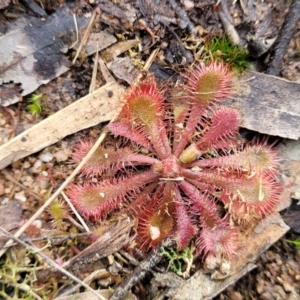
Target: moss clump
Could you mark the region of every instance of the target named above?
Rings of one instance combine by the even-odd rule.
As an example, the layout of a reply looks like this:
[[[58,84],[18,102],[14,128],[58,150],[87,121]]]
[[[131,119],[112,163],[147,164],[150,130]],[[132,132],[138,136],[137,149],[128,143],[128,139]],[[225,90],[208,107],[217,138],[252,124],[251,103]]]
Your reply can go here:
[[[215,61],[223,61],[231,66],[231,68],[235,70],[239,73],[241,73],[251,65],[248,59],[248,54],[247,50],[236,45],[232,44],[227,36],[222,37],[214,37],[206,43],[206,48],[205,46],[206,51],[211,53],[211,55]]]
[[[43,94],[37,93],[33,93],[28,99],[28,103],[27,108],[31,115],[32,114],[34,116],[39,116],[42,112],[43,106],[42,104]]]

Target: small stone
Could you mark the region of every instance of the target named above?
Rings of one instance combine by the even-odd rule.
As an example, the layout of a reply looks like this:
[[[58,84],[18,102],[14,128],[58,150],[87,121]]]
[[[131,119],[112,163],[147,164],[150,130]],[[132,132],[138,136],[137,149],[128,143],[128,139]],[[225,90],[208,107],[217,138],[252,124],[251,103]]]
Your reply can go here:
[[[25,161],[23,165],[24,170],[25,169],[28,169],[30,166],[31,168],[31,166],[30,162],[26,161]]]
[[[5,198],[1,201],[1,205],[5,205],[11,200],[7,197]]]
[[[205,265],[206,269],[211,270],[215,270],[219,263],[218,260],[215,256],[210,254],[210,255],[207,256],[205,260]]]
[[[39,188],[43,190],[43,189],[47,189],[49,185],[49,178],[42,176],[41,176],[38,181],[39,183]]]
[[[25,181],[28,182],[33,182],[33,178],[31,176],[27,175],[25,178]]]
[[[286,265],[296,273],[298,273],[299,269],[299,262],[294,261],[296,260],[290,259],[289,259],[286,264],[288,264]]]
[[[107,258],[108,260],[108,264],[111,265],[113,264],[115,260],[114,261],[114,256],[113,255],[109,255]]]
[[[267,251],[266,254],[267,259],[270,260],[274,260],[275,258],[274,252],[272,251]]]
[[[230,299],[233,300],[242,300],[244,299],[240,292],[236,291],[235,291],[231,293],[230,294]]]
[[[4,192],[5,194],[9,194],[11,192],[11,188],[9,187],[7,188],[5,188]]]
[[[282,285],[283,283],[283,279],[280,277],[278,277],[276,278],[278,282]]]
[[[25,202],[27,198],[26,197],[24,194],[24,191],[22,191],[20,192],[15,194],[15,199],[19,200],[20,201]]]
[[[231,263],[228,261],[224,261],[221,263],[220,270],[221,272],[226,275],[230,274],[231,268]]]
[[[286,294],[281,286],[276,284],[277,285],[274,285],[272,293],[273,294],[273,298],[269,298],[272,299],[287,299]]]
[[[42,161],[41,160],[37,160],[34,164],[33,168],[36,169],[40,168],[42,164]]]
[[[67,160],[68,158],[68,154],[63,150],[58,150],[55,154],[54,152],[54,156],[57,162],[63,162]]]
[[[289,282],[285,281],[282,283],[283,289],[284,287],[285,292],[289,293],[293,291],[293,287]]]
[[[183,3],[183,5],[186,11],[189,11],[193,9],[195,5],[193,1],[189,0],[184,0]]]
[[[53,158],[53,155],[49,152],[45,153],[44,153],[39,156],[40,160],[43,162],[51,162]]]
[[[42,221],[40,220],[35,220],[35,222],[34,220],[32,224],[38,228],[42,228]]]
[[[258,281],[256,288],[256,290],[258,294],[262,294],[264,290],[264,285],[263,281]]]

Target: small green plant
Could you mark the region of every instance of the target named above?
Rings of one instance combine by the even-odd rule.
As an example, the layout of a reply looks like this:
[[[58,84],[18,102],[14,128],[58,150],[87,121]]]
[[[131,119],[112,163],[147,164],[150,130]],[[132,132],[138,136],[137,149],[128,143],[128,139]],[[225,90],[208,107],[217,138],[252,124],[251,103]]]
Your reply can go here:
[[[41,113],[43,108],[42,103],[43,94],[37,93],[35,93],[31,95],[31,96],[28,100],[29,104],[27,106],[28,111],[29,109],[30,114],[31,114],[34,116],[39,116]]]
[[[69,212],[67,207],[60,201],[57,199],[55,199],[51,205],[49,207],[48,212],[50,216],[50,219],[52,219],[52,222],[51,222],[54,228],[63,229],[66,225],[65,223],[64,225],[64,220],[68,215]]]
[[[206,45],[206,50],[211,53],[212,56],[215,61],[223,61],[230,65],[232,69],[236,70],[239,73],[241,73],[247,69],[250,65],[248,59],[248,55],[247,50],[236,45],[232,44],[227,36],[221,37],[213,37]]]
[[[300,238],[293,240],[286,240],[287,242],[297,247],[300,247]]]
[[[31,296],[34,294],[34,290],[33,285],[36,280],[35,276],[36,266],[35,264],[31,264],[25,249],[18,248],[14,253],[16,255],[7,255],[1,258],[0,263],[0,299],[37,299]],[[17,257],[13,256],[17,255]],[[12,251],[8,252],[11,253]]]
[[[188,277],[190,272],[190,271],[193,261],[194,255],[193,257],[192,250],[191,251],[190,247],[186,247],[184,250],[177,252],[172,249],[166,249],[162,246],[162,255],[166,257],[169,261],[169,268],[180,276],[184,277]],[[184,262],[187,265],[185,271],[183,271],[183,266]]]
[[[277,153],[266,143],[246,143],[239,134],[240,115],[235,109],[220,106],[221,102],[231,95],[232,81],[232,74],[223,63],[212,62],[209,66],[202,63],[187,71],[186,82],[182,84],[180,96],[159,88],[154,78],[150,76],[128,90],[123,97],[124,104],[118,117],[108,127],[112,134],[123,138],[121,146],[100,146],[81,170],[81,180],[68,186],[67,194],[75,207],[84,217],[96,223],[111,217],[116,210],[137,217],[137,229],[136,242],[139,248],[146,252],[156,247],[168,236],[177,241],[177,252],[185,249],[194,238],[196,255],[202,255],[205,263],[215,261],[215,265],[232,258],[240,247],[240,241],[245,231],[261,219],[274,212],[281,198],[282,185],[277,177],[279,170]],[[81,140],[73,154],[74,162],[81,162],[93,145],[93,141]]]

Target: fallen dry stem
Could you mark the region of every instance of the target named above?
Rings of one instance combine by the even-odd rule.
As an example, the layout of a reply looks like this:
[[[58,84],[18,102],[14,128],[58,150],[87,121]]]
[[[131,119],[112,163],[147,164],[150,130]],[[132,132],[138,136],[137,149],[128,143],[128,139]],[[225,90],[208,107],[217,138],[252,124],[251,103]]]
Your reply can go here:
[[[102,296],[85,283],[69,272],[56,263],[41,252],[41,250],[33,245],[30,245],[26,243],[20,239],[14,236],[7,231],[1,227],[0,226],[0,231],[8,237],[22,245],[26,248],[40,256],[48,265],[58,270],[65,275],[91,292],[100,299],[103,300],[108,300]]]
[[[66,218],[69,222],[81,232],[85,232],[86,231],[84,227],[73,218],[72,216],[68,215],[67,214]]]
[[[89,89],[89,93],[91,93],[95,90],[96,82],[97,71],[99,55],[99,45],[97,42],[97,49],[94,60],[94,64],[93,69],[91,81]]]
[[[160,49],[158,48],[154,50],[150,55],[145,64],[143,68],[143,70],[148,71],[151,65],[158,53]],[[141,74],[138,75],[136,79],[135,79],[133,84],[138,84],[141,79],[143,76],[142,72]]]
[[[97,14],[100,14],[100,9],[98,8],[96,8],[93,13],[87,28],[82,39],[80,44],[77,49],[76,54],[72,62],[72,64],[76,64],[75,63],[83,47],[86,43],[90,34],[92,28],[94,24],[95,19]]]
[[[229,12],[227,6],[226,2],[223,0],[220,1],[220,5],[219,16],[221,21],[224,29],[230,40],[233,45],[240,45],[241,43],[240,37],[239,36],[233,24],[233,21]]]
[[[32,242],[30,243],[37,241],[50,240],[52,244],[62,243],[67,240],[70,239],[75,239],[79,237],[85,237],[90,235],[92,233],[88,232],[84,232],[82,233],[72,234],[64,235],[46,236],[44,236],[36,238],[27,238],[21,239],[25,242]],[[8,246],[1,246],[6,248],[15,246],[18,244],[16,243],[15,242]]]
[[[103,269],[101,269],[93,272],[84,279],[83,282],[88,283],[95,279],[95,278],[99,279],[100,278],[104,278],[109,276],[110,274],[107,270]],[[79,284],[77,285],[75,285],[66,291],[59,295],[58,300],[60,297],[64,297],[69,295],[73,293],[74,292],[78,291],[78,290],[80,286]],[[54,299],[56,299],[55,297]]]
[[[67,203],[73,212],[76,216],[83,227],[86,231],[86,232],[90,232],[90,230],[87,225],[77,211],[69,199],[63,191],[61,193],[64,199]]]
[[[20,187],[21,189],[25,191],[39,201],[43,201],[43,199],[37,194],[33,192],[32,191],[32,190],[26,187],[17,180],[11,175],[10,175],[8,171],[4,170],[1,171],[8,180],[12,182],[16,185]]]
[[[107,83],[112,82],[116,82],[116,81],[107,68],[102,58],[100,56],[98,59],[99,66],[103,77],[106,82]]]
[[[13,197],[14,197],[16,188],[16,185],[14,185],[12,190],[9,196],[10,201]],[[24,166],[22,166],[22,167],[19,174],[18,175],[17,182],[19,182],[23,173],[24,169]]]

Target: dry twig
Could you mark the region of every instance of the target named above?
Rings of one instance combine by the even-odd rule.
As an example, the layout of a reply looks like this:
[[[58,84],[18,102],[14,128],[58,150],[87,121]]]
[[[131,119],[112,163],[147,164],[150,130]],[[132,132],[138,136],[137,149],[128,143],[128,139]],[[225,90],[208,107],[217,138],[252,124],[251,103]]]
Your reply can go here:
[[[97,45],[97,49],[94,60],[94,64],[93,69],[91,81],[89,89],[89,93],[91,93],[95,90],[96,82],[97,71],[99,55],[98,46],[98,42]]]
[[[101,11],[100,10],[99,8],[96,8],[93,13],[88,26],[85,32],[80,44],[77,49],[76,54],[72,62],[72,64],[76,64],[75,63],[83,47],[86,43],[90,34],[92,28],[97,15],[99,15]]]
[[[118,300],[122,299],[131,288],[139,281],[144,277],[147,271],[149,271],[161,261],[162,257],[161,248],[164,247],[171,247],[174,245],[174,241],[168,239],[164,241],[149,254],[135,269],[131,275],[121,283],[121,284],[114,292],[110,300]]]
[[[0,227],[0,231],[11,239],[22,245],[27,249],[35,253],[41,257],[46,263],[70,278],[91,292],[95,295],[100,299],[102,300],[106,300],[104,297],[99,294],[85,283],[69,272],[67,271],[59,265],[52,260],[47,257],[46,255],[41,252],[39,248],[35,247],[34,245],[30,245],[26,243],[20,239],[14,236],[4,229]]]
[[[233,21],[231,16],[228,10],[227,5],[224,0],[221,0],[220,2],[220,6],[219,17],[221,21],[225,31],[229,38],[232,44],[237,45],[241,45],[241,41],[239,36],[233,24]]]
[[[287,15],[279,37],[272,48],[274,49],[273,54],[272,61],[269,66],[267,70],[267,74],[278,76],[280,72],[282,59],[293,36],[297,27],[298,22],[300,18],[300,0],[294,0],[289,7],[289,11]]]

